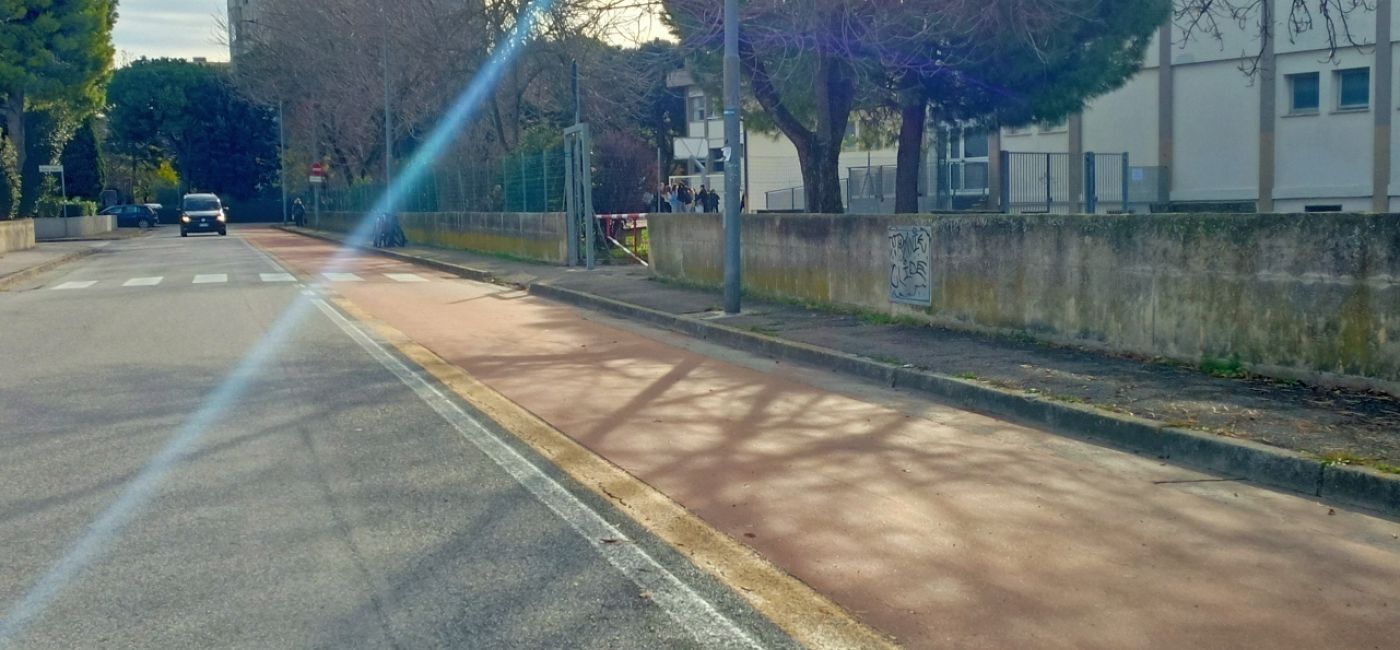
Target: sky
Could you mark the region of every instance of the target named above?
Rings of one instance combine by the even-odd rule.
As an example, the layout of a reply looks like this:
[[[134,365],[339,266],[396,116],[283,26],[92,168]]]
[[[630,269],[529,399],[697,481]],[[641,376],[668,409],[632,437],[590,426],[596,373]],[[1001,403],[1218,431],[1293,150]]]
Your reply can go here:
[[[118,66],[143,57],[152,58],[166,57],[181,58],[204,57],[212,61],[227,61],[229,56],[223,22],[227,14],[227,0],[120,0],[118,21],[113,34]],[[614,35],[614,41],[623,45],[665,36],[664,28],[646,12],[635,12],[619,26],[624,33]]]
[[[153,58],[164,57],[182,58],[205,57],[212,61],[226,61],[230,57],[221,22],[227,13],[227,0],[120,0],[119,15],[113,34],[119,65],[143,57]]]

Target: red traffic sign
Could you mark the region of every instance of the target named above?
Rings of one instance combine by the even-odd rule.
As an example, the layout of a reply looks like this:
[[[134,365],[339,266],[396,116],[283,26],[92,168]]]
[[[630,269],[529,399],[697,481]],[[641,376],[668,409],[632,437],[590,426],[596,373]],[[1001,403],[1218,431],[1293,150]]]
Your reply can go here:
[[[319,177],[324,176],[324,165],[321,163],[313,163],[310,168],[311,174],[314,177]]]

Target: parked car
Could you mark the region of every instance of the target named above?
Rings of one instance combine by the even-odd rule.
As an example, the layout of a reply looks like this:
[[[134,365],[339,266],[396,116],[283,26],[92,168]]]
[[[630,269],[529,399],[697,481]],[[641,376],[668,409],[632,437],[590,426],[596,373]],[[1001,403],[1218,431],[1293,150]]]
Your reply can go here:
[[[159,224],[159,216],[157,211],[148,205],[118,205],[104,209],[99,214],[116,216],[117,227],[135,227],[146,228]]]
[[[181,208],[180,223],[182,237],[187,237],[190,232],[216,232],[222,236],[227,235],[226,220],[227,222],[226,210],[219,198],[213,194],[188,194],[183,197]]]

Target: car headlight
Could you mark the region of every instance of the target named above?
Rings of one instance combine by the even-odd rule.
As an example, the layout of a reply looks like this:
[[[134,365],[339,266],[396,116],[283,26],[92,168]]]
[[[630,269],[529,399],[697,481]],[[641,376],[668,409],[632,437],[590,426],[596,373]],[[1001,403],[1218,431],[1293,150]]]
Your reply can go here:
[[[217,215],[216,219],[220,222],[222,223],[226,221],[226,216],[222,213],[221,213]]]
[[[188,215],[181,215],[181,221],[184,223],[190,223],[191,219]]]

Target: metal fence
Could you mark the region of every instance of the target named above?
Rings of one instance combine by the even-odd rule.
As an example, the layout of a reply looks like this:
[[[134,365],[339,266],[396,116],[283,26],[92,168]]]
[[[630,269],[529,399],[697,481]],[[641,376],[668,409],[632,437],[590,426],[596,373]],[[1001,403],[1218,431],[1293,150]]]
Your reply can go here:
[[[765,192],[765,209],[772,211],[795,211],[806,210],[804,187],[795,187]]]
[[[848,169],[848,191],[846,204],[849,212],[857,214],[881,214],[894,212],[896,195],[897,165],[884,165],[883,166],[853,167]]]
[[[411,186],[399,188],[394,208],[400,212],[554,212],[564,210],[564,158],[562,150],[552,148],[506,156],[496,161],[471,161],[458,158],[444,159]],[[363,212],[374,209],[385,196],[385,185],[377,182],[358,182],[348,187],[331,183],[321,193],[321,208],[325,210]]]
[[[1130,200],[1130,180],[1132,176],[1128,154],[1085,153],[1081,160],[1067,153],[1042,153],[1002,152],[1000,161],[1003,174],[1000,202],[1004,211],[1026,213],[1058,213],[1110,211],[1128,211]]]

